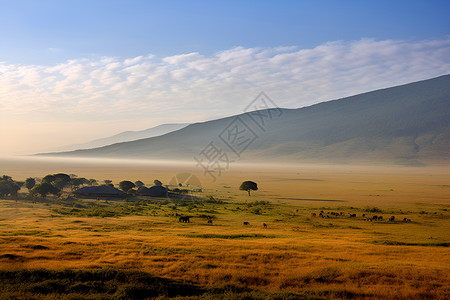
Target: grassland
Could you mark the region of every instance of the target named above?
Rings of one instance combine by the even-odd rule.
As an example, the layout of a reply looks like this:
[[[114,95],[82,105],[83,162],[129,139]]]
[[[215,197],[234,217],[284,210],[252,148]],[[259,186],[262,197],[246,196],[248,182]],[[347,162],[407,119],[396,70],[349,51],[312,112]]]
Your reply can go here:
[[[148,199],[108,200],[84,199],[65,201],[53,199],[36,203],[6,199],[0,201],[0,289],[2,298],[123,298],[249,299],[318,299],[341,298],[396,299],[448,299],[450,295],[450,226],[449,175],[445,170],[420,168],[400,169],[319,166],[313,167],[274,169],[232,169],[213,182],[197,175],[202,180],[203,192],[195,194],[199,199],[194,202],[162,199]],[[72,168],[54,165],[56,170],[29,169],[24,176],[41,176],[51,172],[64,171],[91,178],[119,180],[126,179],[150,182],[157,178],[164,182],[169,182],[175,170],[156,167],[146,169],[141,166],[115,169],[109,166],[104,169],[79,166]],[[238,191],[239,182],[250,179],[257,182],[260,189],[248,197],[247,193]],[[178,215],[190,215],[191,223],[178,223]],[[19,169],[15,175],[12,168],[3,171],[20,180]],[[383,221],[368,221],[373,215],[384,216]],[[333,216],[331,212],[343,212],[343,216]],[[208,216],[214,221],[211,225],[207,223]],[[386,220],[395,215],[394,223]],[[324,218],[317,216],[323,210]],[[402,222],[405,217],[412,222]]]

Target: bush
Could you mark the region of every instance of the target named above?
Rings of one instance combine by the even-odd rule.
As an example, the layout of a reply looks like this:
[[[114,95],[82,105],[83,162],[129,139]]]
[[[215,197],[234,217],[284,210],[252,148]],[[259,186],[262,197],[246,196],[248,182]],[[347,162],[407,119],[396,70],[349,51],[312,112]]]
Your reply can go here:
[[[382,213],[382,210],[376,207],[368,207],[364,209],[364,211],[372,213]]]

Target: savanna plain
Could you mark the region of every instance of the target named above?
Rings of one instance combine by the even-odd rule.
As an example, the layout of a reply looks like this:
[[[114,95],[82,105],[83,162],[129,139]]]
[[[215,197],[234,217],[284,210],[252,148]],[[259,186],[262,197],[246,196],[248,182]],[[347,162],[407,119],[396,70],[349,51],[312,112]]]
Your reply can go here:
[[[31,160],[2,160],[0,172],[19,180],[62,172],[95,179],[100,183],[110,179],[116,186],[121,180],[141,181],[150,187],[156,178],[171,188],[185,188],[189,193],[160,198],[132,196],[125,199],[74,198],[68,188],[61,195],[32,200],[24,187],[16,198],[4,197],[0,202],[0,299],[144,299],[148,298],[213,299],[443,299],[450,299],[450,177],[448,166],[412,167],[333,165],[232,165],[213,181],[211,174],[204,174],[192,164],[177,164],[43,161]],[[256,182],[259,188],[250,195],[238,188],[245,179]],[[190,183],[187,174],[196,175],[201,189]],[[190,216],[190,222],[179,222],[179,216]]]

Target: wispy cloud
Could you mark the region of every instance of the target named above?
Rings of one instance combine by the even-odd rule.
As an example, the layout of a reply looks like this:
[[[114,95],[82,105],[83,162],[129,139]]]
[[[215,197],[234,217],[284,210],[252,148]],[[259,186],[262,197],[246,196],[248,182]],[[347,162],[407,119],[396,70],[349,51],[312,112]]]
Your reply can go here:
[[[450,73],[450,39],[409,42],[408,41],[363,39],[355,41],[333,41],[308,50],[296,47],[254,48],[237,47],[206,56],[196,52],[160,58],[150,55],[124,59],[105,57],[99,60],[79,59],[52,66],[0,64],[0,110],[3,118],[44,116],[47,121],[57,121],[59,116],[64,115],[64,121],[125,119],[144,120],[151,116],[159,120],[193,121],[238,113],[262,90],[269,94],[279,106],[294,108],[359,93]]]

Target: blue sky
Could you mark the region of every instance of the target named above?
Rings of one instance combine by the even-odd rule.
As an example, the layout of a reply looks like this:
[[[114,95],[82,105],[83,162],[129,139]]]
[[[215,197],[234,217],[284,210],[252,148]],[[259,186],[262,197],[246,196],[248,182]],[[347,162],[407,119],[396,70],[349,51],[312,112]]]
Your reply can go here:
[[[450,73],[450,1],[188,1],[20,1],[0,0],[0,140],[9,142],[0,146],[0,155],[22,154],[45,151],[66,144],[80,143],[130,130],[141,130],[164,123],[203,121],[239,113],[263,90],[281,107],[295,108],[378,89],[430,78]]]
[[[0,1],[0,60],[12,63],[37,64],[50,64],[76,58],[111,56],[125,58],[151,53],[160,57],[197,51],[207,55],[237,46],[256,47],[298,46],[304,48],[310,48],[329,41],[342,40],[356,40],[362,38],[405,40],[417,40],[441,38],[450,34],[450,1],[268,1],[262,0],[230,1],[71,1],[10,1]]]

